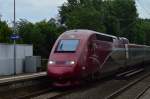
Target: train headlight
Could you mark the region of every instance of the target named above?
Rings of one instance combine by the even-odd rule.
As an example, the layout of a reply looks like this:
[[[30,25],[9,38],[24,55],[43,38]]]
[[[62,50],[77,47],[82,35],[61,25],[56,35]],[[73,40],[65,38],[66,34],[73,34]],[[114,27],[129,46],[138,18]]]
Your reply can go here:
[[[68,61],[67,64],[70,65],[74,65],[75,63],[75,61]]]
[[[75,61],[70,61],[70,64],[73,65],[75,64]]]
[[[52,65],[56,63],[54,61],[50,61],[49,60],[48,64]]]

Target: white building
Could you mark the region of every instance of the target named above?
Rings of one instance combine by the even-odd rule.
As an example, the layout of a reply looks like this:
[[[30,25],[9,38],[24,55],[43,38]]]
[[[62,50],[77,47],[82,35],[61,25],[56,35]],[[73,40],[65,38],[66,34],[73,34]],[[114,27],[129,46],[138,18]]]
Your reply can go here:
[[[0,42],[0,75],[10,75],[14,74],[14,45],[12,44],[1,44]],[[24,69],[24,60],[26,56],[33,56],[33,45],[17,44],[16,47],[16,73],[18,74],[23,73]]]

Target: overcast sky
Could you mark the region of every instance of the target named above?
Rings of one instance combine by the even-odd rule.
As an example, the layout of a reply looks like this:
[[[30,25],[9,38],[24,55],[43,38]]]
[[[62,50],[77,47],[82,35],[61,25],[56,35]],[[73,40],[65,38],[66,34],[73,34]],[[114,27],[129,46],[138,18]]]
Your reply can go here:
[[[40,21],[44,19],[50,19],[52,17],[56,17],[58,13],[58,7],[62,5],[65,1],[68,1],[66,0],[16,0],[16,15],[17,19],[26,19],[30,21],[35,22]],[[9,21],[10,23],[13,19],[13,0],[0,0],[0,14],[2,14],[2,19],[5,20]],[[140,17],[145,18],[150,18],[150,0],[136,0],[136,4],[138,11]]]

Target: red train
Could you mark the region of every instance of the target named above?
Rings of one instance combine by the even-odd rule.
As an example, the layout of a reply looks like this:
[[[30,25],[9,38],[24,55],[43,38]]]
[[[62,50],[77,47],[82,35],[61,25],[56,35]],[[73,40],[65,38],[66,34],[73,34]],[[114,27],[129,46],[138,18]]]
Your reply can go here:
[[[51,52],[49,59],[47,72],[49,77],[50,77],[55,81],[54,85],[57,86],[66,86],[71,85],[78,84],[80,80],[83,80],[84,78],[91,77],[96,74],[97,74],[101,77],[108,75],[120,69],[121,68],[131,67],[141,63],[150,61],[150,47],[145,45],[143,45],[129,44],[129,43],[128,39],[122,37],[118,37],[97,32],[88,30],[69,30],[71,31],[64,32],[57,40]]]

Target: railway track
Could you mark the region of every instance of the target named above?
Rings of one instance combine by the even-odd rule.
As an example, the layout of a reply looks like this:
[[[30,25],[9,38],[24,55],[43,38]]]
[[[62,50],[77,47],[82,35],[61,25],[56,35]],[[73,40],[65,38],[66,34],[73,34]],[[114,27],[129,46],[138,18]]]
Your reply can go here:
[[[111,94],[104,99],[134,99],[132,98],[131,97],[133,96],[129,97],[131,96],[125,96],[125,94],[131,92],[130,94],[133,94],[131,93],[135,94],[131,91],[132,90],[133,90],[132,86],[133,87],[137,84],[138,86],[139,83],[144,81],[150,78],[149,75],[150,77],[150,73],[148,73],[146,74],[141,77],[137,79],[122,87]],[[144,88],[140,90],[140,92],[138,94],[134,95],[134,98],[135,99],[139,99],[150,87],[150,85],[146,86],[145,87],[145,83],[143,86]]]
[[[29,99],[37,96],[43,94],[50,92],[52,89],[42,89],[44,90],[36,91],[35,92],[25,95],[16,97],[16,99]]]
[[[54,99],[61,98],[63,96],[73,92],[74,91],[66,91],[62,92],[53,92],[44,94],[33,98],[31,99]]]
[[[122,80],[115,79],[115,78],[100,80],[97,81],[92,83],[91,82],[86,84],[87,85],[82,86],[78,88],[75,88],[67,90],[61,90],[61,91],[57,89],[52,88],[49,83],[41,83],[40,85],[29,88],[26,89],[28,90],[22,89],[21,90],[23,90],[23,93],[20,93],[20,89],[17,91],[18,90],[13,90],[15,94],[11,95],[14,97],[2,97],[2,99],[14,99],[15,96],[15,99],[61,99],[63,97],[65,99],[65,97],[69,98],[68,97],[73,99],[72,94],[77,94],[77,95],[82,97],[82,95],[79,95],[83,92],[92,89],[96,89],[98,85],[99,87],[100,85],[100,89],[98,91],[102,93],[98,93],[100,97],[96,99],[104,99],[104,97],[106,97],[105,99],[114,99],[129,88],[133,86],[137,83],[141,81],[150,75],[149,73],[145,73],[137,79],[135,76],[136,79],[134,81],[121,79]],[[145,87],[136,97],[138,98],[135,99],[140,99],[139,97],[141,97],[145,91],[146,91],[150,88],[149,87]],[[127,75],[136,73],[138,71],[143,71],[141,70],[136,70],[136,71],[124,73],[125,74]],[[77,98],[75,97],[75,99],[79,99]],[[90,98],[93,99],[94,97]],[[41,88],[38,87],[41,86]],[[90,95],[92,93],[91,91]],[[139,75],[138,73],[137,75]],[[128,83],[129,82],[131,83]],[[46,86],[43,86],[44,85]],[[117,87],[114,87],[115,86]],[[122,87],[123,86],[125,87]]]
[[[37,90],[38,89],[45,89],[48,85],[50,81],[49,80],[45,72],[40,72],[42,73],[36,73],[21,75],[19,75],[11,77],[1,78],[0,81],[0,99],[13,99],[17,97],[18,95],[22,95],[21,96],[32,92],[33,91]]]
[[[59,91],[53,88],[52,89],[51,82],[48,77],[47,77],[45,72],[42,73],[38,73],[30,75],[24,75],[11,77],[0,79],[0,99],[32,99],[30,98],[37,99],[45,99],[49,98],[51,99],[59,97],[62,95],[65,95],[72,91],[67,92],[69,91],[62,92],[64,91]]]
[[[144,94],[144,93],[150,89],[150,85],[148,86],[142,91],[137,95],[135,99],[140,99]]]
[[[144,80],[145,79],[149,76],[150,76],[150,72],[149,74],[146,69],[144,72],[140,72],[144,70],[140,69],[139,70],[135,70],[135,72],[133,69],[133,72],[126,73],[126,75],[129,75],[132,77],[127,76],[130,78],[119,79],[114,77],[115,78],[109,79],[109,78],[106,80],[100,80],[95,83],[89,84],[85,85],[87,86],[82,87],[81,86],[79,90],[73,92],[66,95],[62,95],[61,97],[53,98],[51,99],[88,99],[86,98],[91,99],[117,99],[115,98],[120,99],[141,99],[137,97],[141,97],[145,91],[146,91],[150,88],[146,86],[145,85],[144,89],[143,89],[133,98],[121,98],[123,97],[119,98],[116,96],[118,96],[125,91],[139,82]],[[139,71],[139,74],[137,74],[137,71]],[[36,98],[39,99],[43,99],[41,98]],[[130,75],[131,74],[135,74],[134,75]],[[138,98],[135,98],[136,97]]]
[[[52,88],[48,89],[41,91],[43,90],[36,92],[32,93],[25,96],[19,97],[16,99],[61,99],[63,97],[65,99],[64,97],[67,96],[67,98],[70,94],[75,93],[79,94],[77,93],[79,92],[85,91],[87,90],[94,87],[95,85],[95,83],[88,83],[90,84],[86,84],[86,86],[82,86],[82,87],[69,90],[57,91],[56,90]],[[108,86],[109,88],[110,84],[108,83],[112,83],[115,87],[115,83],[116,85],[120,84],[120,89],[123,85],[124,86],[128,84],[127,82],[129,81],[120,80],[122,81],[120,83],[119,80],[110,79],[108,80],[108,79],[106,80],[98,81],[98,85],[100,82],[100,87],[101,85],[102,89],[100,89],[104,91],[105,90],[104,88],[108,89],[104,86]],[[150,75],[150,74],[146,74],[144,75],[138,79],[134,80],[134,83],[132,81],[132,84],[130,82],[130,85],[132,85],[136,82],[137,82],[143,79],[147,76]],[[135,70],[135,71],[126,73],[126,75],[137,73],[137,71],[141,71],[143,69],[138,69],[140,70]],[[113,92],[108,92],[106,95],[106,93],[104,94],[102,93],[98,95],[102,95],[102,97],[106,97],[109,94]],[[110,96],[106,98],[106,99],[109,98],[107,99],[111,99],[113,95]],[[98,98],[100,99],[104,99],[105,98]],[[118,90],[116,89],[113,90],[114,93],[114,90]],[[73,98],[72,95],[71,98]]]
[[[50,89],[46,89],[38,91],[33,92],[33,93],[18,97],[15,98],[18,99],[53,99],[58,98],[64,95],[66,95],[74,91],[72,90],[59,91],[53,88],[48,88]]]

